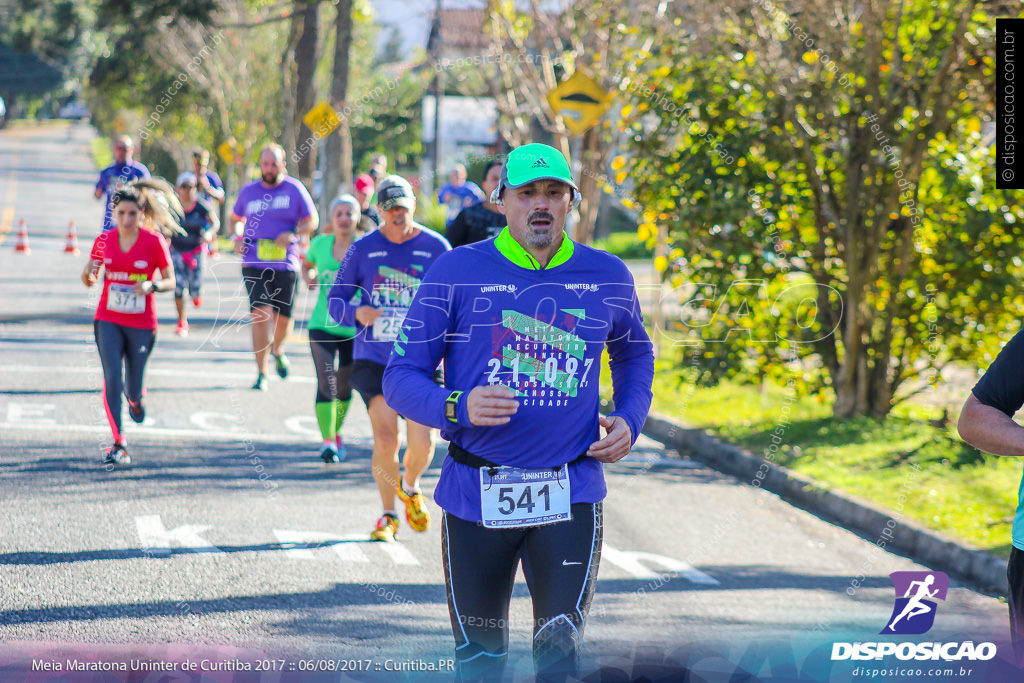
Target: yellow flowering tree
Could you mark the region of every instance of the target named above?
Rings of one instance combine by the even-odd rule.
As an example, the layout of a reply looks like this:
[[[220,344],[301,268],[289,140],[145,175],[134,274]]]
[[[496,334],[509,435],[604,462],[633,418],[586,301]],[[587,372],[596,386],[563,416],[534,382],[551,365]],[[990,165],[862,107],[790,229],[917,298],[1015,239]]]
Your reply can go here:
[[[636,202],[656,215],[668,214],[665,266],[676,287],[678,341],[705,344],[706,370],[715,377],[795,373],[833,392],[835,416],[886,415],[898,400],[935,383],[947,362],[979,359],[979,335],[1016,330],[1024,302],[1019,294],[1024,212],[1011,193],[995,191],[988,116],[994,65],[994,4],[959,0],[869,1],[850,5],[807,1],[779,5],[759,0],[714,4],[714,18],[691,13],[652,27],[654,48],[633,54],[619,88],[633,100],[622,121],[631,149],[617,173],[634,181]],[[639,237],[651,239],[653,222],[645,220]]]

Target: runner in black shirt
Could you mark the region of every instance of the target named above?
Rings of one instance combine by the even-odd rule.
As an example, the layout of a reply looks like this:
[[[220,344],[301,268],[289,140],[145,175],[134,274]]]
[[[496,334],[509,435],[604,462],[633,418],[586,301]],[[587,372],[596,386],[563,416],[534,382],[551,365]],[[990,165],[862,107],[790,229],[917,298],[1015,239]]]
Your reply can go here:
[[[218,232],[219,222],[216,213],[210,206],[198,197],[198,184],[196,175],[191,172],[183,172],[177,180],[178,197],[184,210],[181,226],[185,233],[171,237],[170,252],[175,272],[175,303],[178,316],[176,335],[186,337],[189,329],[184,298],[186,286],[195,307],[199,307],[202,303],[201,289],[205,252],[209,243]]]
[[[1002,456],[1024,456],[1024,429],[1011,418],[1024,404],[1024,330],[1016,334],[1003,348],[995,360],[973,389],[964,406],[958,422],[959,435],[967,442],[983,451]],[[1012,526],[1012,544],[1007,569],[1009,589],[1008,600],[1012,641],[1018,658],[1024,653],[1024,478],[1018,491],[1018,503]]]
[[[502,161],[496,159],[486,166],[484,174],[485,178],[481,186],[487,199],[483,202],[463,209],[447,229],[446,235],[453,248],[466,244],[478,242],[497,236],[507,224],[505,216],[499,212],[496,204],[491,201],[491,194],[498,186],[501,175]]]

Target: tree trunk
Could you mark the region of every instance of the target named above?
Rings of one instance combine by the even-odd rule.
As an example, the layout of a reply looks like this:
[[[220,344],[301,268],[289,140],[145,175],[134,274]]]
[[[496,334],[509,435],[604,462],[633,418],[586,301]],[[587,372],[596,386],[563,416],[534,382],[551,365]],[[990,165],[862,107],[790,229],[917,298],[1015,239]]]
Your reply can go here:
[[[602,166],[600,156],[600,131],[599,127],[593,127],[586,132],[583,139],[581,165],[582,171],[579,176],[579,187],[583,200],[579,210],[580,220],[575,230],[574,241],[584,244],[590,244],[593,239],[593,234],[601,199],[601,191],[597,184],[597,177]]]
[[[302,13],[302,32],[295,47],[296,80],[295,103],[295,121],[293,128],[298,134],[296,139],[297,147],[304,150],[307,146],[306,142],[312,140],[312,132],[301,119],[314,106],[316,98],[314,79],[314,74],[319,54],[319,3],[310,3]],[[297,171],[299,179],[309,188],[313,187],[313,178],[316,167],[317,145],[308,144],[309,151],[298,158]]]
[[[296,132],[294,123],[296,116],[296,99],[295,92],[296,68],[294,56],[296,46],[300,33],[302,16],[298,11],[299,2],[297,1],[294,8],[294,13],[288,22],[289,26],[288,36],[281,57],[281,68],[282,86],[281,90],[282,104],[282,130],[280,142],[285,151],[287,159],[291,159],[296,147]]]
[[[326,138],[326,156],[323,182],[323,190],[320,200],[321,224],[327,221],[331,218],[326,215],[331,201],[339,192],[343,183],[346,188],[351,187],[352,173],[351,145],[348,136],[348,119],[344,111],[346,105],[349,76],[349,56],[352,39],[352,0],[338,0],[335,24],[335,50],[330,95],[329,99],[332,106],[340,115],[340,128]]]

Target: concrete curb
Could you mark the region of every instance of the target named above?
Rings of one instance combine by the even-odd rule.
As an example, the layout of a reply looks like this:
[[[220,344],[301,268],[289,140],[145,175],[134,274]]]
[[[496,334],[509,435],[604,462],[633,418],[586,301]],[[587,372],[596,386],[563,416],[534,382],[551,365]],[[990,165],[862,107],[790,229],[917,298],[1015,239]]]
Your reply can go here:
[[[916,561],[957,576],[979,586],[986,591],[1007,594],[1006,561],[962,542],[953,540],[885,509],[846,493],[827,489],[823,485],[761,458],[735,445],[722,441],[700,429],[686,428],[672,422],[663,416],[652,413],[648,416],[643,429],[644,434],[668,447],[691,456],[750,485],[757,486],[777,494],[790,503],[862,535],[884,549],[894,549]]]

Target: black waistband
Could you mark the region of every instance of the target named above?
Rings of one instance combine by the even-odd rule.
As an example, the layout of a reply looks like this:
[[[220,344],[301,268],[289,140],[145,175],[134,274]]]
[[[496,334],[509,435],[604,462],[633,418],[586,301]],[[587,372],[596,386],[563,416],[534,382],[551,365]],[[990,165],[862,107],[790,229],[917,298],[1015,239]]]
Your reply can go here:
[[[448,448],[448,454],[455,462],[478,469],[503,467],[502,466],[470,453],[453,442],[450,442]],[[585,453],[568,462],[571,464],[583,460],[587,456]]]

